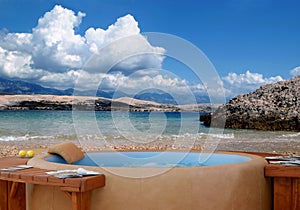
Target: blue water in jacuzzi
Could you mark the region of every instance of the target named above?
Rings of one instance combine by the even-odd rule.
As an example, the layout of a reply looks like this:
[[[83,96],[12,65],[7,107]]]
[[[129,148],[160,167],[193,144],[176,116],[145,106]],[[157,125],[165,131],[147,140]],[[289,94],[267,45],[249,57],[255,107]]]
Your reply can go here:
[[[184,152],[95,152],[91,153],[86,153],[84,158],[72,164],[75,165],[93,166],[108,167],[147,168],[169,168],[173,167],[180,168],[188,167],[211,166],[225,164],[231,164],[249,161],[251,157],[236,154],[208,153],[196,153],[192,152],[188,153]],[[46,161],[64,164],[68,164],[61,156],[57,155],[45,157]]]

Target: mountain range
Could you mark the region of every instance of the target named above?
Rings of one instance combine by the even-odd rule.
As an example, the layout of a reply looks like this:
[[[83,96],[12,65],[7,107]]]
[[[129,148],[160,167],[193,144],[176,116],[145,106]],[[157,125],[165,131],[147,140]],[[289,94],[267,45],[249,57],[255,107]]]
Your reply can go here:
[[[64,95],[68,96],[73,95],[74,89],[72,88],[61,90],[53,88],[47,88],[40,85],[19,80],[11,80],[0,78],[0,95],[19,94],[26,94],[31,95],[35,94]],[[152,91],[146,92],[144,91],[135,95],[133,98],[141,100],[152,101],[159,103],[177,105],[176,100],[169,94],[164,92]],[[110,98],[132,97],[127,94],[119,91],[116,93],[113,91],[103,91],[98,89],[95,96],[94,91],[76,91],[76,95],[85,96],[94,96],[106,98],[112,99]],[[210,101],[208,95],[195,95],[196,101],[198,103],[209,103]]]

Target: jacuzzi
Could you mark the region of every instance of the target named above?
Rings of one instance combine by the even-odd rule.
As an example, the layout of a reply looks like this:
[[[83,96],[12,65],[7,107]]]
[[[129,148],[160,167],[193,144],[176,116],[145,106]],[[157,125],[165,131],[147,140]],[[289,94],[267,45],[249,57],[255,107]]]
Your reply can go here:
[[[39,156],[29,160],[28,164],[39,168],[55,170],[85,168],[90,170],[102,172],[106,177],[106,183],[105,187],[93,190],[91,194],[91,209],[112,210],[124,210],[158,209],[165,210],[173,209],[212,210],[266,210],[271,209],[271,189],[269,181],[264,176],[264,166],[266,162],[262,157],[241,153],[220,152],[211,154],[201,153],[166,152],[132,152],[126,153],[110,152],[108,153],[92,153],[86,156],[89,163],[84,160],[71,165],[65,164],[63,160],[58,157],[46,155]],[[29,210],[58,209],[71,209],[71,204],[64,194],[58,187],[53,187],[37,185],[29,185],[27,188],[27,201]],[[84,165],[79,165],[83,162]]]

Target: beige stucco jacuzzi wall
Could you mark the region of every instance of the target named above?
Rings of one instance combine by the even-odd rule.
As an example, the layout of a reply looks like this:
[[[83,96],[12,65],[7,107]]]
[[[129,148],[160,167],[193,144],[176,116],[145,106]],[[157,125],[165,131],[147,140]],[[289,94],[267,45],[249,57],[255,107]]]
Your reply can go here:
[[[246,155],[252,157],[252,160],[245,162],[233,164],[200,167],[180,168],[174,168],[166,172],[156,176],[145,178],[128,178],[116,175],[98,167],[83,167],[89,169],[99,171],[105,174],[106,178],[106,186],[92,191],[91,198],[91,210],[124,210],[145,210],[149,209],[162,210],[180,210],[184,209],[199,210],[267,210],[271,209],[271,189],[269,180],[265,179],[264,174],[264,166],[266,162],[263,158],[252,155]],[[71,203],[64,194],[56,187],[52,187],[36,185],[28,185],[28,194],[27,201],[29,210],[47,210],[45,209],[64,210],[71,209]],[[78,168],[78,166],[67,165],[47,162],[40,157],[29,160],[28,164],[41,168],[58,170],[65,169]],[[156,169],[128,168],[123,169],[118,169],[134,174],[138,173],[143,174],[145,170],[154,170]]]

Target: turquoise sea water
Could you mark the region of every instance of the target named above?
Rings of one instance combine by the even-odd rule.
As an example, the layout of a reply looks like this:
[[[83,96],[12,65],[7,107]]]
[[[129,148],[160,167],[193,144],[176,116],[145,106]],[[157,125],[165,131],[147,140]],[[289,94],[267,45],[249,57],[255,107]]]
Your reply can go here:
[[[199,113],[175,113],[115,112],[92,112],[52,111],[0,111],[0,142],[25,142],[48,143],[53,143],[60,141],[76,140],[84,144],[86,142],[100,144],[108,143],[113,144],[133,143],[144,144],[158,141],[162,143],[170,141],[175,141],[180,140],[181,145],[190,140],[197,141],[205,141],[208,137],[220,141],[221,144],[225,142],[233,144],[244,142],[277,142],[282,143],[295,142],[299,142],[300,133],[296,132],[286,132],[282,131],[276,132],[266,131],[240,130],[226,129],[221,132],[213,133],[199,122]]]

